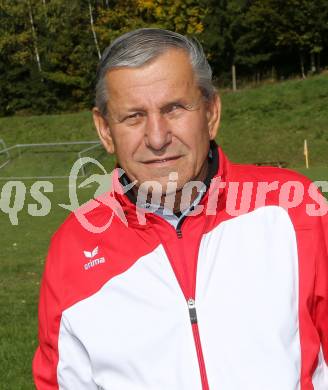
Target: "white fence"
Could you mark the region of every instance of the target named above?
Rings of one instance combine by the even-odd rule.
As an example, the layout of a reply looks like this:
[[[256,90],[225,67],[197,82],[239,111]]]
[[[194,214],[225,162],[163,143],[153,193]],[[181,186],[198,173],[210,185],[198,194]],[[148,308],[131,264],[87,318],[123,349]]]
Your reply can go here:
[[[5,141],[0,138],[0,157],[4,156],[5,161],[0,164],[0,174],[6,166],[14,162],[17,157],[13,155],[14,150],[18,152],[18,156],[21,156],[23,150],[38,148],[53,148],[57,147],[66,146],[69,148],[73,148],[75,146],[85,146],[77,152],[72,150],[67,149],[66,153],[76,153],[76,159],[81,158],[84,154],[102,146],[100,141],[82,141],[64,142],[42,143],[16,144],[7,148]],[[24,176],[0,176],[0,180],[11,180],[34,179],[49,179],[66,178],[70,176],[66,175],[48,175],[44,176],[32,175],[28,175]],[[80,177],[85,177],[87,174],[83,165],[81,165],[81,172]]]

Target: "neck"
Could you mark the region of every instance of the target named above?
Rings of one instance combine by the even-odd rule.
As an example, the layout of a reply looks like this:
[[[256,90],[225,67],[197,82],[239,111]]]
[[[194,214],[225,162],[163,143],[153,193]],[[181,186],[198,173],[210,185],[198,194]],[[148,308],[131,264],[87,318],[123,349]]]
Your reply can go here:
[[[205,187],[205,181],[205,180],[208,175],[209,168],[208,159],[206,158],[200,172],[192,181],[185,184],[182,189],[179,189],[176,193],[172,194],[173,199],[169,202],[167,202],[167,198],[171,195],[166,195],[162,196],[161,201],[161,206],[164,206],[165,201],[169,205],[173,205],[173,209],[171,206],[173,213],[178,213],[190,208],[193,203],[194,203],[195,199],[199,196],[200,188],[195,186],[193,183],[195,181],[203,183]],[[190,197],[183,196],[184,193],[191,194]],[[206,191],[204,187],[204,192]]]

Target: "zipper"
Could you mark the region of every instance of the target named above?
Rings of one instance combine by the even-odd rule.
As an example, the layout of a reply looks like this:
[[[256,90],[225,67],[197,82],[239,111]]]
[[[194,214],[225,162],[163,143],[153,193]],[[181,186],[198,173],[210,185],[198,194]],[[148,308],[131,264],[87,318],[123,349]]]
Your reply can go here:
[[[182,229],[181,231],[182,224],[186,217],[185,215],[184,217],[181,218],[183,219],[180,219],[176,227],[176,233],[178,238],[181,239],[183,235],[182,234]]]
[[[195,299],[191,297],[187,299],[187,305],[189,313],[192,330],[196,351],[198,361],[199,369],[201,380],[202,390],[210,390],[209,388],[206,370],[203,354],[199,332]],[[185,215],[178,223],[175,229],[178,239],[182,239],[183,236],[182,231],[182,225],[186,217]],[[180,284],[180,286],[182,291],[184,290]],[[195,295],[195,291],[193,291],[192,294]],[[175,272],[174,267],[173,270]]]
[[[189,298],[187,302],[188,307],[189,311],[190,318],[191,324],[197,324],[197,315],[195,303],[195,300],[191,298]]]
[[[209,390],[209,387],[207,377],[206,369],[203,355],[198,325],[197,314],[195,302],[195,299],[191,298],[187,299],[187,304],[189,312],[190,320],[192,327],[193,334],[198,360],[201,378],[202,388],[202,390]]]
[[[198,325],[197,314],[195,300],[194,298],[187,299],[187,303],[193,335],[198,361],[200,373],[201,378],[202,390],[209,390],[209,388],[206,370],[202,349]],[[183,237],[181,228],[185,218],[184,216],[179,222],[176,228],[176,233],[179,240]]]
[[[182,237],[182,233],[181,229],[177,228],[176,231],[177,236],[180,240]]]

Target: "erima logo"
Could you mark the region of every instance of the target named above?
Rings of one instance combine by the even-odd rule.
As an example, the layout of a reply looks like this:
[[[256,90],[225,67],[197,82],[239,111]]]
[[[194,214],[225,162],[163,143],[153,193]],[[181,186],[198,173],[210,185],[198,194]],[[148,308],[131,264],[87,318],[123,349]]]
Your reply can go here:
[[[99,250],[98,246],[94,248],[91,252],[87,251],[84,251],[84,254],[86,258],[90,258],[90,259],[94,257],[98,254]]]
[[[84,269],[87,270],[96,266],[102,264],[106,262],[106,258],[102,257],[92,260],[91,260],[87,263],[84,264]],[[86,258],[91,259],[95,257],[98,254],[99,250],[98,246],[91,251],[92,252],[87,251],[83,251]]]

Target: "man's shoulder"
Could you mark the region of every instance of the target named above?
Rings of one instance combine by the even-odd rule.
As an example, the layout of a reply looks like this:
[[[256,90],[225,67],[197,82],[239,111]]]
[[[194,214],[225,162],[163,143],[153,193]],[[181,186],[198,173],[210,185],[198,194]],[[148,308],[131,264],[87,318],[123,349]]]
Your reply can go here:
[[[263,206],[279,206],[287,211],[293,223],[297,227],[302,227],[317,228],[320,223],[320,217],[327,217],[328,207],[327,202],[318,189],[315,183],[305,176],[297,172],[288,169],[275,167],[261,167],[253,165],[237,164],[231,163],[227,178],[227,186],[238,192],[240,198],[246,198],[245,203],[249,205],[249,210],[253,210]],[[236,183],[234,188],[232,183]]]
[[[53,238],[58,237],[63,237],[66,241],[72,238],[76,239],[79,237],[83,238],[87,237],[104,232],[110,227],[115,229],[115,225],[117,225],[117,220],[124,215],[123,209],[120,205],[110,193],[106,193],[95,199],[91,199],[71,212],[61,224],[53,235]]]
[[[68,270],[72,267],[74,268],[77,262],[85,270],[88,266],[86,264],[92,260],[97,259],[100,252],[100,248],[106,241],[106,245],[120,235],[118,232],[117,222],[114,211],[111,207],[95,199],[91,199],[70,213],[53,234],[50,241],[49,252],[50,261],[61,265],[62,270]]]
[[[281,184],[288,182],[298,182],[308,186],[311,184],[311,180],[305,176],[297,172],[290,169],[271,166],[260,166],[248,164],[243,164],[231,163],[231,180],[239,180],[243,182],[249,181],[250,182],[272,182],[277,181]]]

